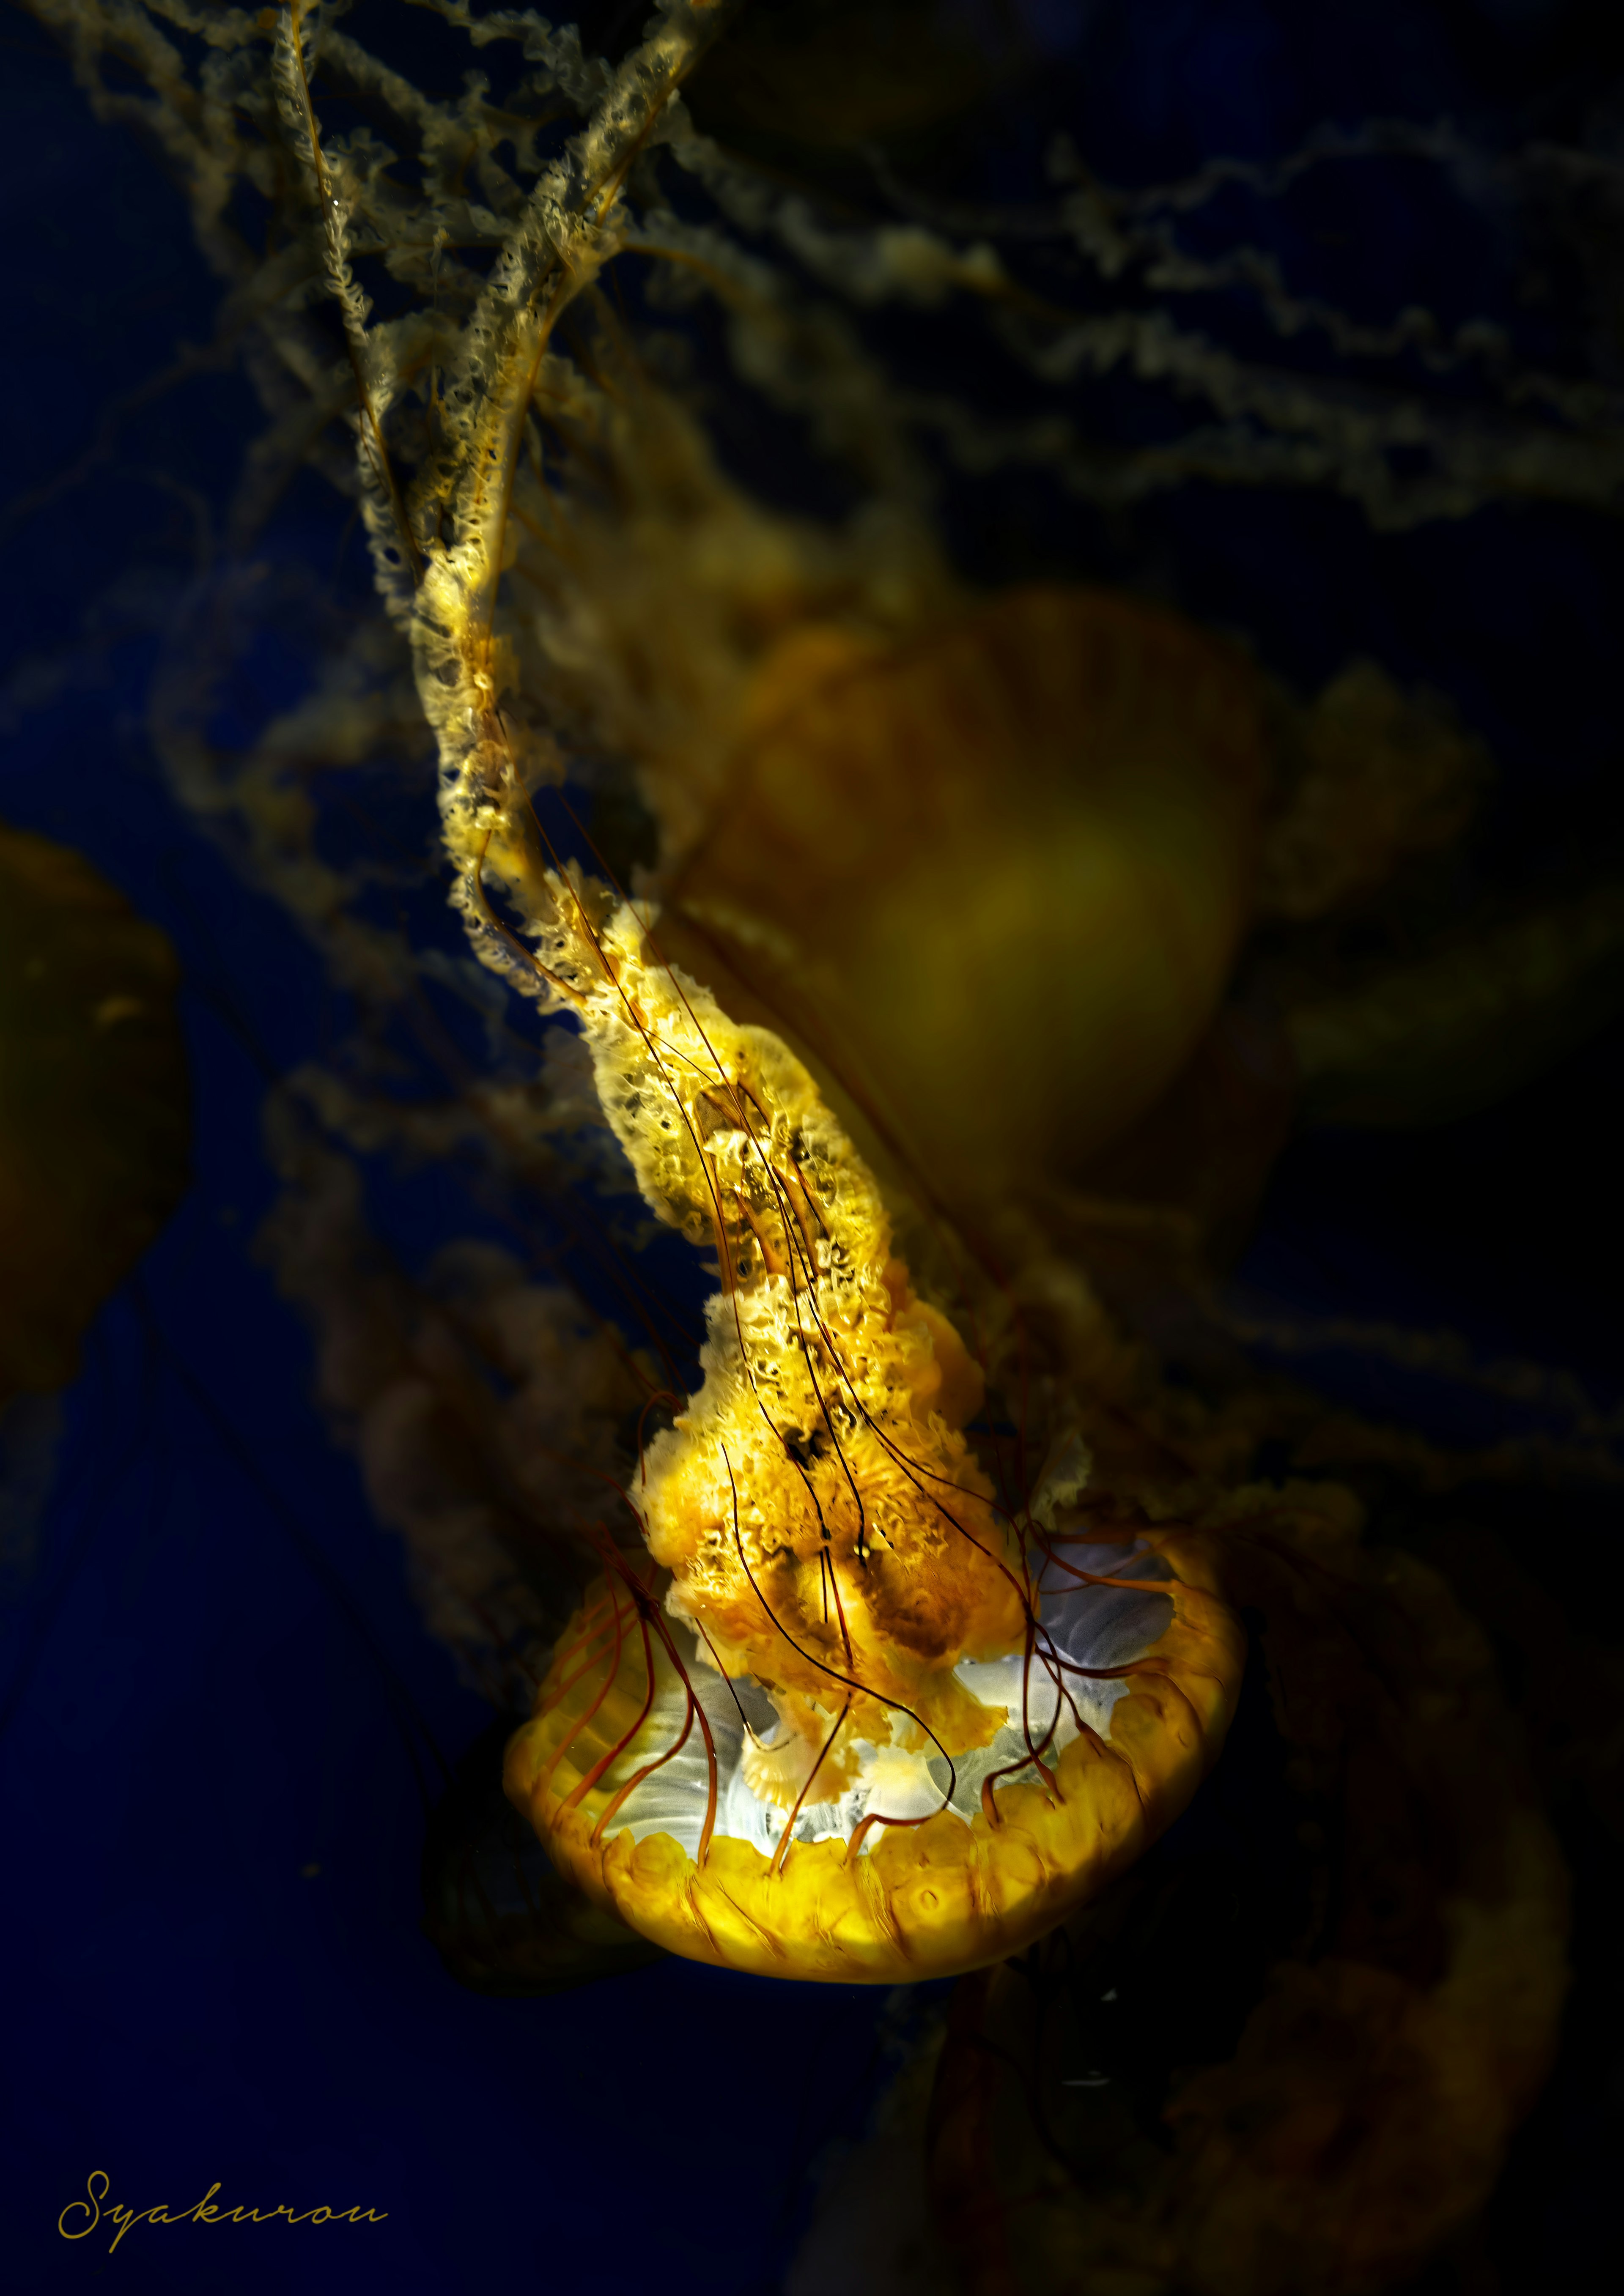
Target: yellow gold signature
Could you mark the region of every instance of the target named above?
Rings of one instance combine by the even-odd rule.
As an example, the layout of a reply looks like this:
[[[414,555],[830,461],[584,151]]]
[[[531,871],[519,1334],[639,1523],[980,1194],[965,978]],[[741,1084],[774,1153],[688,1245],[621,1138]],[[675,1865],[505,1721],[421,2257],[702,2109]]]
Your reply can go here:
[[[222,2187],[217,2180],[201,2200],[187,2210],[171,2213],[162,2202],[137,2211],[122,2205],[106,2206],[111,2182],[108,2173],[97,2170],[87,2178],[87,2199],[69,2203],[58,2218],[59,2234],[66,2240],[81,2240],[95,2231],[104,2218],[118,2226],[108,2252],[115,2251],[127,2232],[141,2222],[168,2225],[185,2222],[268,2222],[281,2218],[293,2224],[345,2221],[357,2223],[385,2221],[389,2213],[354,2207],[338,2211],[321,2205],[299,2214],[283,2203],[267,2210],[239,2206],[230,2209],[215,2205],[214,2196]],[[88,2221],[71,2230],[67,2219],[78,2212]]]

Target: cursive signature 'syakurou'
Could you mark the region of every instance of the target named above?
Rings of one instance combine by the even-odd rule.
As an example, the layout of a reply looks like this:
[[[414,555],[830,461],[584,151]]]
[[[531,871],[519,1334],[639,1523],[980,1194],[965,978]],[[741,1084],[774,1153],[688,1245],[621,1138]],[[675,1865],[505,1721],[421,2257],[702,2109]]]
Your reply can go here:
[[[356,2206],[340,2210],[320,2206],[299,2213],[283,2203],[266,2210],[240,2205],[229,2209],[215,2204],[214,2196],[222,2187],[216,2181],[202,2199],[185,2210],[170,2212],[164,2202],[139,2210],[122,2205],[107,2205],[111,2179],[106,2172],[97,2170],[87,2178],[87,2199],[69,2203],[58,2218],[58,2230],[65,2240],[81,2240],[95,2231],[104,2219],[118,2225],[108,2251],[114,2252],[126,2233],[141,2221],[167,2225],[186,2222],[267,2222],[280,2218],[295,2224],[343,2221],[357,2223],[386,2221],[388,2213]],[[88,2220],[70,2229],[68,2218],[81,2214]]]

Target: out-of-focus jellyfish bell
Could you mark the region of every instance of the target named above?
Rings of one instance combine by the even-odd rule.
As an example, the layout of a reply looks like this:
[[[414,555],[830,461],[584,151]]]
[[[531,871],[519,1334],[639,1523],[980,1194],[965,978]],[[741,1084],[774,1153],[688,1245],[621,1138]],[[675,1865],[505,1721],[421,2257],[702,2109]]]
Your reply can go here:
[[[900,1133],[950,1201],[989,1201],[1036,1174],[1075,1171],[1143,1114],[1177,1074],[1213,1017],[1250,921],[1266,770],[1259,682],[1244,660],[1178,615],[1101,591],[1051,585],[1010,590],[890,647],[833,624],[801,626],[768,652],[745,693],[732,754],[711,779],[706,815],[668,882],[660,941],[714,986],[731,1012],[770,1016],[828,1066]],[[669,805],[664,759],[645,773],[654,803]]]
[[[173,1005],[176,966],[168,941],[76,852],[29,832],[0,828],[0,1406],[14,1393],[50,1391],[73,1376],[83,1328],[155,1234],[184,1186],[188,1126],[185,1065]]]
[[[530,1720],[509,1750],[506,1784],[565,1872],[643,1934],[677,1952],[763,1974],[890,1983],[972,1968],[1018,1950],[1136,1857],[1188,1800],[1220,1744],[1241,1673],[1239,1630],[1205,1581],[1197,1544],[1161,1532],[1105,1546],[1077,1518],[1087,1457],[1062,1450],[1028,1508],[1012,1509],[964,1431],[982,1405],[982,1375],[949,1319],[915,1294],[878,1188],[802,1065],[768,1030],[732,1022],[709,992],[661,961],[638,914],[586,882],[554,878],[537,962],[587,1036],[602,1101],[650,1203],[720,1259],[698,1394],[649,1450],[631,1503],[647,1538],[647,1562],[614,1559],[563,1636]]]
[[[589,440],[616,480],[606,501],[579,475],[550,497],[521,481],[517,567],[543,609],[519,638],[512,676],[541,697],[537,715],[592,731],[590,746],[630,767],[659,832],[660,946],[739,1020],[767,1025],[791,1042],[886,1187],[923,1170],[937,1198],[980,1226],[1014,1193],[1077,1176],[1164,1095],[1212,1023],[1253,916],[1271,778],[1263,681],[1241,652],[1165,608],[1077,584],[1023,585],[988,598],[964,590],[930,537],[902,517],[838,536],[768,512],[726,479],[692,419],[651,390],[609,335],[601,353],[624,391]]]

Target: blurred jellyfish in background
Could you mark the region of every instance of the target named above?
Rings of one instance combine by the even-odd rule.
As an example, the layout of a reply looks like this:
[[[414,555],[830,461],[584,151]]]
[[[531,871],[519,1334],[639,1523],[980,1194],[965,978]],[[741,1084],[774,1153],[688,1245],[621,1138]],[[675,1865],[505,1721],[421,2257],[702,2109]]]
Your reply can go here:
[[[123,898],[76,854],[24,832],[4,832],[5,1046],[4,1356],[0,1357],[0,1405],[60,1389],[75,1373],[83,1328],[148,1244],[184,1185],[186,1123],[185,1071],[172,1013],[176,968],[161,933],[134,916]]]
[[[496,1711],[430,1825],[426,1924],[457,1975],[495,1991],[611,1978],[660,1948],[783,1979],[961,1980],[922,2025],[866,2142],[833,2169],[790,2290],[1341,2291],[1405,2284],[1479,2216],[1552,2059],[1567,1976],[1568,1880],[1542,1800],[1541,1719],[1510,1712],[1485,1628],[1545,1674],[1572,1647],[1522,1554],[1429,1515],[1430,1497],[1616,1484],[1618,1425],[1562,1374],[1483,1364],[1452,1334],[1284,1307],[1229,1279],[1276,1161],[1299,1128],[1434,1126],[1495,1104],[1612,1021],[1624,997],[1624,856],[1604,805],[1587,836],[1536,835],[1487,734],[1414,663],[1339,627],[1343,560],[1380,589],[1379,540],[1539,512],[1582,553],[1624,479],[1608,151],[1371,111],[1149,183],[1087,76],[1149,86],[1128,12],[808,0],[595,12],[577,29],[462,3],[242,11],[33,3],[97,105],[157,142],[224,291],[217,355],[241,362],[264,410],[226,514],[168,631],[150,728],[176,801],[308,937],[332,992],[332,1032],[267,1093],[267,1145],[283,1190],[259,1248],[316,1333],[318,1393],[405,1551],[422,1619]],[[371,591],[275,545],[280,503],[314,469],[347,503],[371,550]],[[441,1177],[444,1234],[415,1261],[385,1245],[373,1209],[400,1169]],[[1491,1436],[1464,1442],[1426,1423],[1429,1381],[1502,1399]],[[1388,287],[1369,213],[1415,216],[1431,284]],[[271,644],[297,664],[297,697],[243,722],[240,665]],[[1421,1375],[1375,1410],[1347,1360]],[[1544,315],[1511,315],[1511,262],[1547,281]],[[437,797],[461,939],[430,840]]]
[[[176,965],[162,933],[133,914],[124,898],[77,853],[35,834],[0,827],[0,1570],[9,1582],[25,1578],[33,1561],[39,1512],[49,1488],[59,1429],[55,1396],[77,1372],[85,1328],[148,1246],[185,1186],[188,1120],[185,1063],[174,1008]]]

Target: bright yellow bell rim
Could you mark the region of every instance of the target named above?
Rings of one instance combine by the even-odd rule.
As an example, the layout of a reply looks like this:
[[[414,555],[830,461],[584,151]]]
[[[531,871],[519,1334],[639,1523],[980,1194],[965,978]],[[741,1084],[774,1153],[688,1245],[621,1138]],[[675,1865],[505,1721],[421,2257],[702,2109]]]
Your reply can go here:
[[[589,1780],[614,1742],[603,1717],[615,1686],[647,1681],[640,1635],[625,1637],[613,1685],[578,1662],[589,1614],[607,1590],[598,1580],[563,1636],[531,1718],[509,1743],[504,1787],[567,1878],[645,1938],[676,1955],[750,1973],[808,1981],[898,1984],[951,1976],[1006,1958],[1045,1933],[1132,1865],[1186,1806],[1219,1752],[1238,1695],[1246,1645],[1239,1622],[1218,1596],[1202,1541],[1185,1533],[1144,1530],[1136,1543],[1159,1554],[1175,1575],[1154,1585],[1173,1602],[1173,1619],[1155,1645],[1129,1669],[1130,1689],[1112,1708],[1107,1737],[1086,1729],[1049,1765],[1055,1786],[1025,1782],[996,1789],[997,1824],[948,1811],[908,1826],[886,1824],[855,1857],[843,1839],[794,1842],[772,1859],[750,1842],[717,1833],[698,1862],[671,1834],[610,1831],[625,1781]]]

